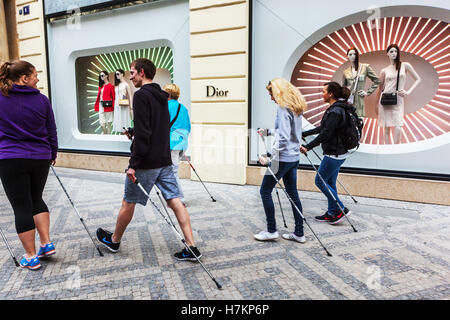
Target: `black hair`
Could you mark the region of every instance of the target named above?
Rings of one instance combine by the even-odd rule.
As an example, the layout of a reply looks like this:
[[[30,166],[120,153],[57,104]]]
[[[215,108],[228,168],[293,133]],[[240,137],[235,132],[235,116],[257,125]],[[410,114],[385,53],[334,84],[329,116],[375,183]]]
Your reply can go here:
[[[120,84],[120,80],[118,78],[116,74],[116,72],[119,72],[124,75],[125,73],[125,71],[121,69],[117,69],[115,73],[114,74],[114,85],[117,86]]]
[[[139,73],[142,70],[144,70],[145,77],[148,79],[153,80],[154,77],[156,73],[156,67],[152,61],[148,59],[144,58],[138,58],[131,63],[130,67],[134,67]]]
[[[99,87],[102,87],[105,83],[103,79],[102,81],[101,75],[100,77],[101,73],[103,73],[107,76],[108,76],[108,72],[106,71],[101,71],[99,74]]]
[[[351,92],[348,88],[344,87],[342,87],[339,83],[335,82],[329,82],[324,84],[324,86],[326,86],[328,94],[329,93],[331,93],[336,100],[341,100],[345,102],[347,102],[348,99],[351,93]]]

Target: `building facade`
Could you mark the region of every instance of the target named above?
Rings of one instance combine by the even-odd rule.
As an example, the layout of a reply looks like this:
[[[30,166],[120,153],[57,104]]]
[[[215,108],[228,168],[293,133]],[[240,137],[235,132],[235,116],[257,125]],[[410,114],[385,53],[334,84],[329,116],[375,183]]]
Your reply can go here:
[[[1,40],[9,45],[8,50],[2,49],[2,59],[18,58],[28,60],[37,67],[41,81],[40,89],[51,98],[58,126],[60,154],[58,164],[64,166],[122,172],[127,165],[129,142],[111,122],[112,131],[105,135],[94,107],[98,91],[98,73],[106,70],[112,84],[116,70],[123,70],[125,82],[131,93],[135,90],[127,79],[129,63],[136,57],[147,57],[154,61],[158,69],[155,81],[162,85],[173,81],[181,87],[180,101],[189,108],[192,126],[187,154],[204,181],[238,184],[260,184],[263,169],[256,164],[257,154],[265,150],[255,133],[258,127],[273,128],[276,110],[265,89],[268,81],[276,77],[286,78],[298,87],[308,101],[308,110],[304,115],[304,129],[317,126],[326,107],[321,100],[320,92],[324,83],[331,81],[343,82],[345,71],[351,66],[346,53],[351,46],[358,49],[361,63],[369,64],[378,76],[389,63],[385,50],[390,43],[399,44],[402,62],[408,62],[420,77],[420,83],[405,100],[400,140],[394,143],[393,130],[385,130],[379,117],[379,89],[364,99],[365,123],[360,149],[346,162],[340,179],[352,194],[395,199],[448,204],[450,144],[449,125],[450,115],[449,4],[445,1],[395,1],[387,5],[385,1],[353,1],[347,7],[333,3],[308,3],[285,0],[237,0],[83,1],[16,1],[3,1],[5,14],[0,16],[0,26],[7,35]],[[299,189],[314,190],[314,172],[305,157],[301,158],[298,182]],[[187,165],[181,171],[181,176],[197,179]],[[416,79],[406,74],[405,87],[410,88]],[[362,77],[364,89],[368,90],[374,82]],[[13,10],[15,14],[15,22],[7,21]],[[320,163],[315,155],[309,155],[314,164]]]

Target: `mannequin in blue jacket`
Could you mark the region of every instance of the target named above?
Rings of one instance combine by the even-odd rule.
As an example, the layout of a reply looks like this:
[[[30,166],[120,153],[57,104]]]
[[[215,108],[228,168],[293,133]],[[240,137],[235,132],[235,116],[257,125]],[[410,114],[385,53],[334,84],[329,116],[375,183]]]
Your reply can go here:
[[[170,133],[170,147],[173,166],[173,171],[177,181],[180,194],[180,198],[184,206],[186,206],[183,192],[180,183],[178,173],[179,163],[181,158],[188,147],[188,136],[191,130],[191,126],[188,109],[178,101],[180,94],[180,88],[175,84],[167,84],[163,89],[169,94],[168,103],[171,124]]]

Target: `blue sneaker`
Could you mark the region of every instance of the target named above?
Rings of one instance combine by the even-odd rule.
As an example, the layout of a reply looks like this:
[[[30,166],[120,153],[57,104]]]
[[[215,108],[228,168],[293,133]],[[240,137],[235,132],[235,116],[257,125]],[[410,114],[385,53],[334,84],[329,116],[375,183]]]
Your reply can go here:
[[[47,257],[55,254],[56,253],[54,245],[53,242],[49,243],[44,246],[41,245],[39,251],[37,255],[39,259],[40,258]]]
[[[36,256],[30,258],[26,258],[25,256],[25,254],[20,262],[20,267],[25,268],[27,268],[32,270],[36,270],[40,268],[41,266],[40,262],[38,257]]]

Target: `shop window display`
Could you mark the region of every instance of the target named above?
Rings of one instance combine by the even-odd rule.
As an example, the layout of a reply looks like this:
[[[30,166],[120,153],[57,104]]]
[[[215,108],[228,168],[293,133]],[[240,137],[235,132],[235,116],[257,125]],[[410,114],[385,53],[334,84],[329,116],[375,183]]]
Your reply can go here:
[[[134,59],[143,57],[151,60],[155,63],[157,70],[154,81],[162,86],[173,81],[173,53],[170,47],[157,47],[145,49],[122,51],[77,58],[76,64],[78,120],[79,131],[84,134],[109,134],[116,135],[121,133],[123,127],[133,127],[132,111],[133,95],[136,89],[130,80],[129,66]]]
[[[348,87],[353,92],[353,102],[360,116],[364,117],[365,123],[361,143],[371,145],[406,144],[434,138],[449,132],[450,109],[450,66],[448,58],[450,52],[448,23],[432,19],[416,17],[389,17],[347,26],[328,35],[316,43],[301,57],[292,73],[291,82],[301,90],[308,102],[308,109],[304,115],[310,127],[319,125],[323,114],[327,108],[321,98],[323,84],[330,81],[336,81]],[[396,44],[396,54],[401,57],[401,64],[399,78],[398,102],[396,107],[385,106],[380,103],[382,92],[395,91],[397,75],[397,69],[393,69],[392,59],[387,49],[392,44]]]

